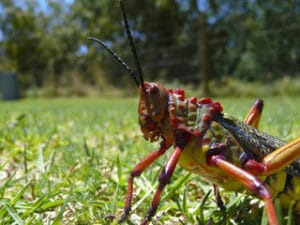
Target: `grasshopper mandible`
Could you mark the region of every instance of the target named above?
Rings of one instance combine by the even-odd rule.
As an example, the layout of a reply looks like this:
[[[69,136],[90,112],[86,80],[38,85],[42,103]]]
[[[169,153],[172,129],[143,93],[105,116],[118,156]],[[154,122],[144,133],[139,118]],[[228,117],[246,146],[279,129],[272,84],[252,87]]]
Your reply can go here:
[[[101,45],[127,70],[138,87],[140,98],[138,109],[139,117],[138,119],[144,138],[152,142],[160,140],[158,149],[150,153],[142,160],[136,164],[129,177],[124,210],[119,222],[125,221],[130,213],[132,203],[134,179],[138,176],[173,145],[174,149],[161,171],[158,179],[159,183],[148,212],[141,224],[148,224],[157,210],[163,190],[170,181],[177,164],[189,171],[199,175],[209,182],[213,183],[215,187],[220,186],[228,190],[240,192],[247,190],[251,194],[257,195],[264,201],[269,224],[275,225],[279,224],[271,197],[278,197],[285,208],[294,203],[294,212],[300,212],[300,139],[287,143],[258,129],[264,102],[257,100],[252,106],[244,122],[238,120],[227,114],[222,113],[223,109],[220,103],[207,98],[197,99],[196,97],[186,98],[183,90],[166,90],[161,84],[144,82],[143,75],[138,56],[128,23],[126,13],[121,0],[119,0],[129,43],[136,63],[137,73],[133,70],[115,53],[103,42],[95,38],[90,38]],[[216,194],[217,202],[220,208],[224,208],[220,197]]]

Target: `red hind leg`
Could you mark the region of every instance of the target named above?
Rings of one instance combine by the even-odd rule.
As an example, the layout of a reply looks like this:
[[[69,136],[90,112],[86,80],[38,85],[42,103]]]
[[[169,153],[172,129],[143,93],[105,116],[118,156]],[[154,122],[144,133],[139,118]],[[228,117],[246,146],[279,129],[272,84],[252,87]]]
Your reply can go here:
[[[224,156],[220,155],[213,155],[208,158],[208,160],[209,164],[216,167],[229,174],[234,178],[239,181],[244,185],[252,192],[260,197],[265,203],[265,207],[269,222],[270,225],[279,225],[274,206],[272,201],[272,197],[268,189],[264,183],[255,176],[248,172],[236,166],[229,162],[224,159]]]
[[[253,104],[245,119],[244,118],[244,122],[256,128],[260,127],[259,126],[259,123],[261,118],[263,107],[263,101],[259,99],[257,99]]]

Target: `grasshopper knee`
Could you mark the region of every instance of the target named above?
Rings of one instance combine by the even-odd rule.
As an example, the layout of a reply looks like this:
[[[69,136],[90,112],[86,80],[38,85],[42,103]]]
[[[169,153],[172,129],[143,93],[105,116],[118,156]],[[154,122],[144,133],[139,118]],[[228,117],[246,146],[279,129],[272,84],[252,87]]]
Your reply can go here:
[[[164,169],[166,168],[164,168],[159,176],[159,177],[158,179],[160,184],[165,185],[169,184],[170,183],[171,175],[172,174],[166,173],[168,172]]]
[[[259,196],[263,199],[268,199],[272,198],[272,197],[269,190],[263,182],[257,178],[256,179],[255,178],[249,186],[249,189],[255,194]]]

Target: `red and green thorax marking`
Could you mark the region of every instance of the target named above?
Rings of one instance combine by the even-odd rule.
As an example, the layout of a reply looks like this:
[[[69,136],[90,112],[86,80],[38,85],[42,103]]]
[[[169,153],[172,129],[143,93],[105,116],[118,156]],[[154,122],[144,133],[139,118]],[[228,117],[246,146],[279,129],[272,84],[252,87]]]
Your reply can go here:
[[[240,121],[229,115],[222,113],[222,108],[220,104],[207,98],[203,98],[198,101],[196,97],[186,98],[183,90],[169,90],[169,97],[168,108],[170,116],[170,121],[173,126],[182,128],[184,125],[187,131],[194,134],[188,144],[184,149],[179,161],[180,166],[191,172],[199,175],[207,180],[225,188],[226,189],[241,192],[245,191],[244,186],[223,172],[210,166],[207,161],[207,157],[215,146],[222,145],[221,151],[226,160],[234,164],[239,167],[243,168],[244,161],[250,158],[260,162],[263,157],[284,145],[286,142],[278,138],[272,136]],[[288,206],[292,201],[296,201],[295,210],[300,212],[300,190],[298,190],[300,185],[300,160],[296,160],[282,170],[274,174],[260,178],[267,184],[273,196],[277,196],[280,199],[284,206]]]

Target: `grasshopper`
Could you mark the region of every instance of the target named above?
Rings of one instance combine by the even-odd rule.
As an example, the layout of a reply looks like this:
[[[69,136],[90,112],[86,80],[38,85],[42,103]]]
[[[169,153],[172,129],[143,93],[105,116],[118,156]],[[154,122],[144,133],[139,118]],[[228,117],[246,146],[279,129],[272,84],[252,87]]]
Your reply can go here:
[[[95,38],[89,38],[104,47],[128,72],[138,87],[140,98],[138,109],[139,118],[138,119],[144,138],[152,142],[160,141],[158,149],[150,153],[136,165],[129,176],[124,211],[118,223],[124,222],[128,218],[132,204],[134,179],[138,176],[173,145],[173,151],[163,167],[158,179],[159,183],[146,216],[141,223],[143,225],[148,224],[157,211],[163,190],[170,182],[177,163],[186,170],[199,175],[206,180],[214,184],[217,202],[220,209],[224,208],[216,187],[220,186],[225,189],[237,192],[242,192],[246,191],[261,198],[264,202],[269,224],[275,225],[279,224],[272,199],[279,198],[283,207],[287,208],[292,204],[296,213],[300,211],[300,139],[287,143],[258,129],[263,107],[263,100],[257,100],[252,106],[244,121],[240,121],[225,113],[220,103],[208,98],[197,99],[196,97],[186,98],[183,89],[167,90],[161,85],[157,83],[145,82],[137,53],[128,23],[126,13],[121,0],[119,0],[129,43],[136,63],[137,73],[133,70],[114,52],[103,42]]]

